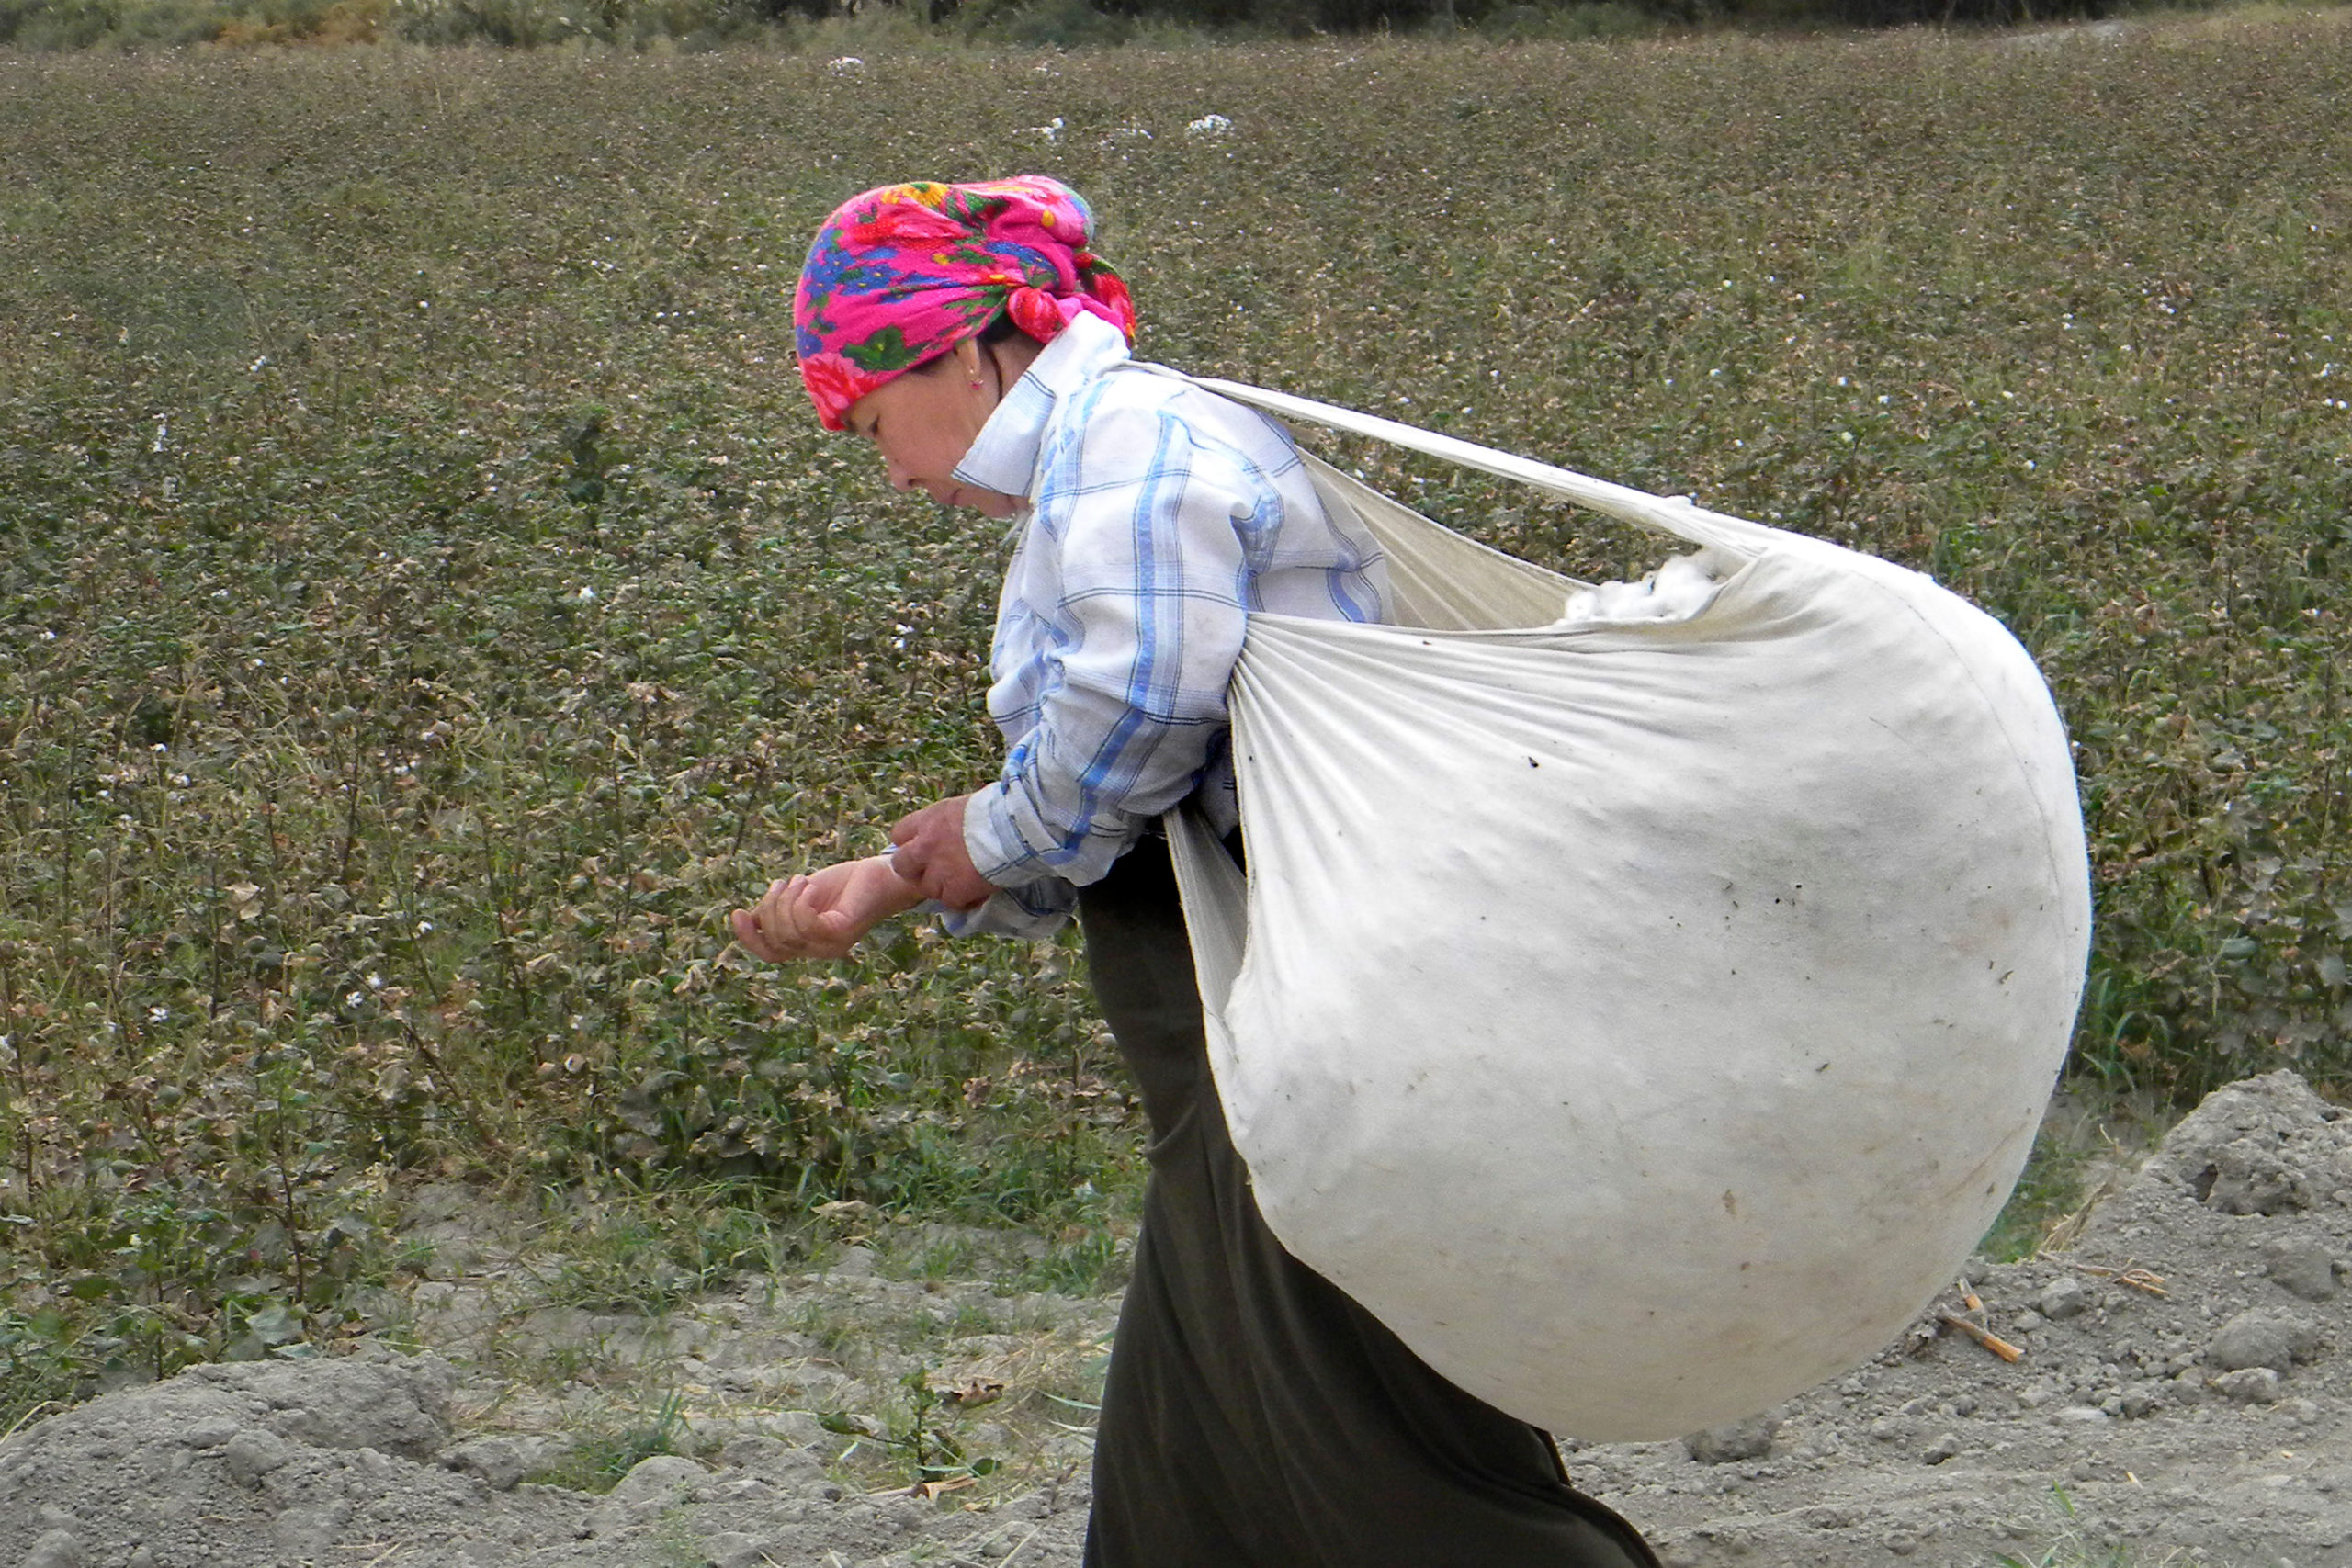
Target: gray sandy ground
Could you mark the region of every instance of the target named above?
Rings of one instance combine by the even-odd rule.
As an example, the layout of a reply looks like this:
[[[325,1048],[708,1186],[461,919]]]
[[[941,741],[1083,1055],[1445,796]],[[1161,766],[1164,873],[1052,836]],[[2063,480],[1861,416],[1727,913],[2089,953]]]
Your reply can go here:
[[[2347,1258],[2352,1258],[2352,1117],[2283,1072],[2219,1090],[2094,1212],[2069,1247],[2018,1265],[1969,1267],[1984,1324],[2024,1353],[2010,1363],[1939,1320],[1964,1304],[1950,1292],[1880,1359],[1755,1422],[1677,1442],[1568,1448],[1576,1479],[1643,1526],[1675,1568],[1830,1568],[1903,1562],[1981,1568],[2006,1554],[2034,1562],[2068,1531],[2088,1562],[2352,1566],[2352,1359],[2346,1356]],[[649,1459],[605,1496],[521,1482],[559,1443],[515,1418],[550,1397],[468,1362],[464,1292],[426,1286],[418,1324],[452,1359],[370,1348],[334,1359],[198,1368],[160,1383],[114,1392],[0,1441],[0,1568],[363,1568],[451,1563],[492,1568],[880,1568],[920,1563],[1038,1568],[1078,1562],[1086,1503],[1082,1434],[1031,1467],[1029,1485],[981,1506],[848,1487],[830,1467],[845,1441],[809,1414],[842,1406],[890,1367],[842,1370],[803,1332],[813,1302],[835,1311],[953,1315],[956,1290],[873,1279],[853,1267],[699,1304],[665,1353],[729,1412],[692,1424],[699,1456]],[[1115,1301],[1022,1303],[1037,1334],[947,1336],[946,1357],[979,1370],[1043,1340],[1089,1344],[1107,1336]]]

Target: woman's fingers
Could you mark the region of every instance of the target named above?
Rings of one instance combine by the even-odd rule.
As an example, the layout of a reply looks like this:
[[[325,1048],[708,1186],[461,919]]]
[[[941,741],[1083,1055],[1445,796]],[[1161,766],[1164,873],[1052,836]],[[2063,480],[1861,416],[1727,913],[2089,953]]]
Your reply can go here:
[[[797,959],[845,957],[878,922],[905,912],[922,901],[920,889],[893,872],[889,857],[880,856],[836,864],[774,883],[755,907],[732,912],[730,923],[739,942],[755,956],[776,964]]]
[[[810,879],[805,875],[774,881],[756,907],[734,911],[729,920],[738,942],[754,955],[771,963],[785,963],[797,958],[840,955],[838,952],[825,951],[836,945],[829,935],[812,945],[808,914],[801,906],[801,897]]]

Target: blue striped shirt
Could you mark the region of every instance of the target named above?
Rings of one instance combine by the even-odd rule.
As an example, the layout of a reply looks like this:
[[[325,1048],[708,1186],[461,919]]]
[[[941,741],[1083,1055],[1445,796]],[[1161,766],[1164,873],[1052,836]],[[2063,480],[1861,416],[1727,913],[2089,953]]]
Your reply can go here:
[[[977,870],[1003,891],[979,910],[950,920],[952,930],[1038,936],[1055,930],[1075,906],[1075,887],[1098,880],[1159,815],[1198,790],[1220,831],[1239,820],[1227,748],[1227,687],[1252,612],[1362,621],[1385,619],[1388,582],[1378,544],[1351,518],[1328,515],[1287,434],[1271,419],[1132,359],[1117,328],[1085,315],[1048,344],[996,409],[953,476],[958,482],[1031,499],[1031,509],[1016,522],[991,652],[989,710],[1010,747],[1000,778],[970,797],[963,830]]]

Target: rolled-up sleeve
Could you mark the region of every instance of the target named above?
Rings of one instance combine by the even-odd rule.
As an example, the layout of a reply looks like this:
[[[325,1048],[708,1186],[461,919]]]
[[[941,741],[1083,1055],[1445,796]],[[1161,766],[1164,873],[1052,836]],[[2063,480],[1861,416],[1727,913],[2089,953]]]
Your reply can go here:
[[[988,901],[977,908],[964,911],[941,911],[944,928],[954,936],[994,935],[1037,941],[1053,935],[1076,911],[1077,891],[1073,884],[1049,876],[1015,887],[1001,887]]]

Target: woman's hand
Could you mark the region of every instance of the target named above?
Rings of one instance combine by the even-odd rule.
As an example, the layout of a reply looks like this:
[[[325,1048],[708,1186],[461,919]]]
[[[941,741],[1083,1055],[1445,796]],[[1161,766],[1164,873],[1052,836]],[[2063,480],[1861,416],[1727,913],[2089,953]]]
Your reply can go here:
[[[923,896],[960,913],[978,907],[993,896],[997,889],[977,872],[966,843],[963,829],[967,795],[936,802],[901,818],[891,829],[891,840],[897,848],[891,859],[897,874],[919,886]]]
[[[922,903],[926,893],[894,871],[889,855],[834,864],[817,872],[775,882],[756,907],[733,911],[729,919],[736,940],[753,955],[772,963],[844,957],[873,927]]]
[[[771,963],[844,957],[873,927],[931,898],[956,911],[976,908],[997,890],[976,872],[962,835],[965,797],[959,796],[922,808],[893,826],[893,853],[834,865],[773,884],[757,906],[734,911],[729,919],[737,942],[756,956]]]

